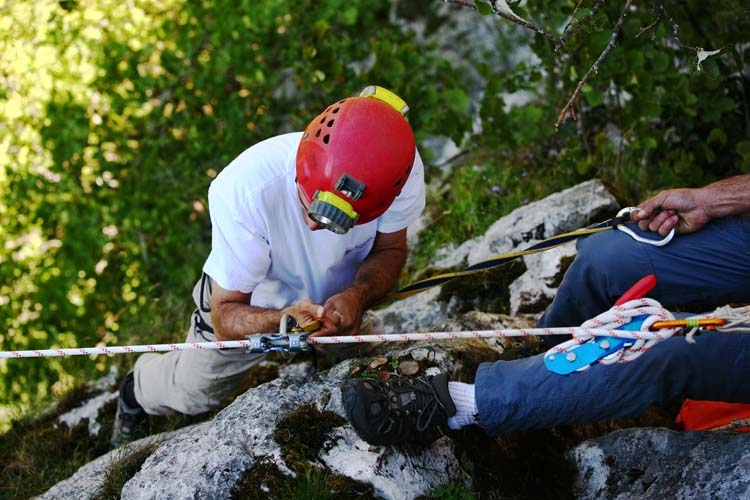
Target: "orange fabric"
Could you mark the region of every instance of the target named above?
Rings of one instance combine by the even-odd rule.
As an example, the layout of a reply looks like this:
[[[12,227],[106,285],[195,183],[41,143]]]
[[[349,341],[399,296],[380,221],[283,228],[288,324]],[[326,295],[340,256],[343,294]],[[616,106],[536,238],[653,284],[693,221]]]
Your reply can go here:
[[[716,402],[712,401],[703,401],[686,399],[683,404],[675,421],[679,429],[687,431],[692,430],[708,430],[727,425],[737,420],[750,420],[750,404]],[[750,431],[749,426],[735,429],[744,432]]]

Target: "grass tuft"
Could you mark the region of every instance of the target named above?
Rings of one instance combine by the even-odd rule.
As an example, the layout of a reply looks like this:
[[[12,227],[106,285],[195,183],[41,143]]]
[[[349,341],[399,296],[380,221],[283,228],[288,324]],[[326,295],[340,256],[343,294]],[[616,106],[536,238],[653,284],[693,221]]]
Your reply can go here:
[[[125,483],[137,473],[146,460],[156,449],[160,443],[152,443],[131,452],[127,447],[121,449],[121,455],[119,460],[113,462],[107,469],[105,473],[105,480],[103,486],[92,500],[119,500],[121,497],[121,491]]]

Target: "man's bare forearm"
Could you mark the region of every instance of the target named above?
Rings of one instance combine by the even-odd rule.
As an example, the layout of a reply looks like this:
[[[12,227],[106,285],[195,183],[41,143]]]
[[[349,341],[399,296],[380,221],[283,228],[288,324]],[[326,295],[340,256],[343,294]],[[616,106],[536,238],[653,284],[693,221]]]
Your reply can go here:
[[[407,253],[405,249],[380,250],[376,255],[370,255],[357,272],[354,283],[351,288],[360,294],[361,299],[360,303],[366,308],[370,307],[376,303],[395,287],[406,260]]]
[[[378,233],[373,249],[357,271],[353,285],[347,291],[357,294],[364,309],[376,303],[395,287],[407,257],[406,229],[395,233]]]
[[[215,336],[219,340],[240,340],[249,334],[278,332],[280,321],[283,315],[288,314],[294,317],[299,324],[304,324],[320,318],[323,313],[323,307],[305,299],[282,309],[266,308],[250,305],[252,294],[223,289],[212,279],[211,319],[213,323]]]
[[[711,184],[701,189],[706,197],[707,205],[709,208],[711,217],[713,218],[750,213],[750,173],[721,180]]]
[[[212,305],[211,316],[215,334],[218,340],[239,340],[244,339],[246,335],[256,333],[270,333],[278,331],[283,311],[275,309],[257,307],[237,302],[226,302]]]

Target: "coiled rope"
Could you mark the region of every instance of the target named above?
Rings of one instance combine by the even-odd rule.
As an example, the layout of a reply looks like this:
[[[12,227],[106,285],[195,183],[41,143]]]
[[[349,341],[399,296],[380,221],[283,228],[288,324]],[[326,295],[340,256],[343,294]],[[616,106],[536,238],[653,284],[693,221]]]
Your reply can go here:
[[[621,338],[632,338],[635,342],[630,346],[615,352],[599,360],[602,364],[611,364],[617,362],[631,362],[658,343],[671,337],[682,330],[682,328],[668,328],[657,330],[651,330],[652,325],[658,321],[669,321],[674,319],[674,315],[663,307],[658,301],[648,298],[642,298],[629,301],[621,305],[613,307],[607,311],[581,324],[581,330],[573,334],[573,338],[550,349],[546,355],[568,352],[573,348],[591,340],[593,337],[585,332],[585,328],[599,328],[615,330],[631,323],[637,316],[646,316],[638,331],[632,331],[633,337],[622,336]],[[686,337],[688,341],[694,341],[692,337],[697,329],[697,323]]]

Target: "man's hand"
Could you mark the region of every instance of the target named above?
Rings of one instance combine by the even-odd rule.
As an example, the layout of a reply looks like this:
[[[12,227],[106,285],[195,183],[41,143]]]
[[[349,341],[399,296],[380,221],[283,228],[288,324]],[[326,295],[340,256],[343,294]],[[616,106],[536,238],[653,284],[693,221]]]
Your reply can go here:
[[[323,306],[324,311],[321,329],[312,336],[341,335],[353,335],[358,333],[364,311],[363,298],[356,288],[352,287],[342,292],[332,296],[327,300]]]
[[[304,299],[282,310],[282,315],[287,314],[292,316],[299,326],[303,326],[314,321],[319,321],[324,324],[331,319],[326,320],[325,315],[325,310],[323,306],[314,303],[307,299]]]
[[[306,299],[280,310],[276,309],[258,307],[249,305],[252,294],[222,289],[216,282],[212,280],[212,291],[211,314],[216,339],[220,341],[244,339],[248,334],[259,333],[278,332],[280,321],[284,314],[290,314],[297,322],[301,326],[316,320],[330,324],[332,319],[327,317],[323,306]]]
[[[673,189],[663,191],[639,205],[640,211],[631,213],[631,219],[637,222],[640,230],[657,232],[662,236],[666,236],[673,227],[679,233],[687,233],[697,231],[713,218],[710,212],[710,198],[703,189]]]

